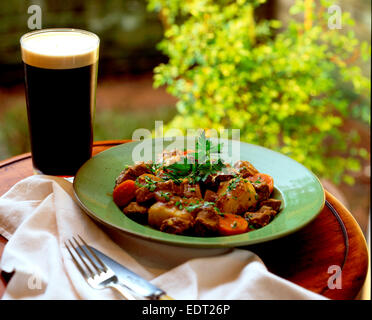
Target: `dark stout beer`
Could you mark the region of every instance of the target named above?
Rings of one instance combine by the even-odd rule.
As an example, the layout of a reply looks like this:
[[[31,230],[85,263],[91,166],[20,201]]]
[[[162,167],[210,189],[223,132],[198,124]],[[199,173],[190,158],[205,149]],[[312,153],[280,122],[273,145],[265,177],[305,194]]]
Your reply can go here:
[[[35,170],[44,174],[57,175],[74,175],[83,163],[91,157],[93,134],[93,125],[99,42],[98,37],[88,32],[62,29],[51,29],[30,33],[21,38],[22,56],[24,64],[26,96],[33,165]]]

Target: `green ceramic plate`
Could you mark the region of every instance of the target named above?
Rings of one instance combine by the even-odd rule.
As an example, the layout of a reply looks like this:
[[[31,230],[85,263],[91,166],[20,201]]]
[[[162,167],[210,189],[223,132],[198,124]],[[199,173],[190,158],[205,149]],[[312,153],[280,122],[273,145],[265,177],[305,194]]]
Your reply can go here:
[[[274,179],[274,197],[282,199],[284,203],[284,207],[271,223],[264,227],[247,233],[233,236],[215,237],[194,237],[168,234],[137,223],[126,217],[114,203],[112,197],[112,192],[116,178],[126,165],[133,164],[132,157],[133,148],[140,142],[128,143],[111,148],[95,156],[86,162],[79,170],[74,181],[74,191],[79,203],[86,213],[94,219],[105,225],[129,234],[149,240],[181,246],[207,248],[244,246],[279,238],[299,230],[313,220],[323,208],[325,200],[323,187],[315,175],[299,163],[281,154],[259,146],[244,143],[228,141],[229,143],[240,144],[240,159],[249,161],[261,172],[271,175]],[[166,147],[170,143],[164,142],[164,147],[168,149],[174,149],[174,142],[171,148]]]

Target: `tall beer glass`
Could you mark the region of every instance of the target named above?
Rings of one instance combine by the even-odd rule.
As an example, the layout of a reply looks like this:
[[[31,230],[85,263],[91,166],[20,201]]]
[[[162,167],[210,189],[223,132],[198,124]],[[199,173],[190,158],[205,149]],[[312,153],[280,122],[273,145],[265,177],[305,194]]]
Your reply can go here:
[[[74,29],[45,29],[25,34],[20,40],[25,76],[25,88],[33,165],[35,172],[52,175],[71,176],[75,174],[82,164],[91,157],[93,136],[93,126],[95,107],[95,99],[99,46],[99,38],[94,34],[86,31]]]

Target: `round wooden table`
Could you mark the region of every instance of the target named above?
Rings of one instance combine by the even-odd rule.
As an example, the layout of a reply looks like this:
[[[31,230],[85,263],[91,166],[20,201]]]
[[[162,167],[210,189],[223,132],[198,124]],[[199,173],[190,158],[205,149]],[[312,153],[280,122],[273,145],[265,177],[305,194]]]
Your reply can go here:
[[[332,299],[354,299],[358,294],[364,283],[368,267],[368,251],[365,239],[359,226],[351,214],[336,198],[326,191],[326,206],[315,220],[304,228],[293,234],[280,239],[252,246],[246,248],[255,252],[262,259],[269,270],[275,274],[314,292]],[[28,153],[0,162],[0,196],[10,189],[15,183],[33,174],[32,167],[31,154]],[[118,144],[129,142],[127,141],[112,141],[94,142],[93,155]],[[2,273],[0,280],[0,297],[4,293],[8,277]],[[7,240],[0,236],[0,258]],[[335,278],[338,267],[341,272],[341,282],[337,282]]]

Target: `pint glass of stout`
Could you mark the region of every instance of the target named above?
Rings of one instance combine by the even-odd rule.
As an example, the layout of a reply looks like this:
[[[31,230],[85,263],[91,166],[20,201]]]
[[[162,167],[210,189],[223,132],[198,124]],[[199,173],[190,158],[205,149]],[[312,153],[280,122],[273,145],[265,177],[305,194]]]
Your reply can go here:
[[[94,34],[86,31],[73,29],[45,29],[26,34],[20,39],[21,44],[22,58],[24,64],[26,97],[32,156],[34,170],[38,173],[53,175],[68,176],[75,175],[80,166],[91,157],[93,136],[93,122],[95,107],[95,98],[99,44],[99,38]]]

